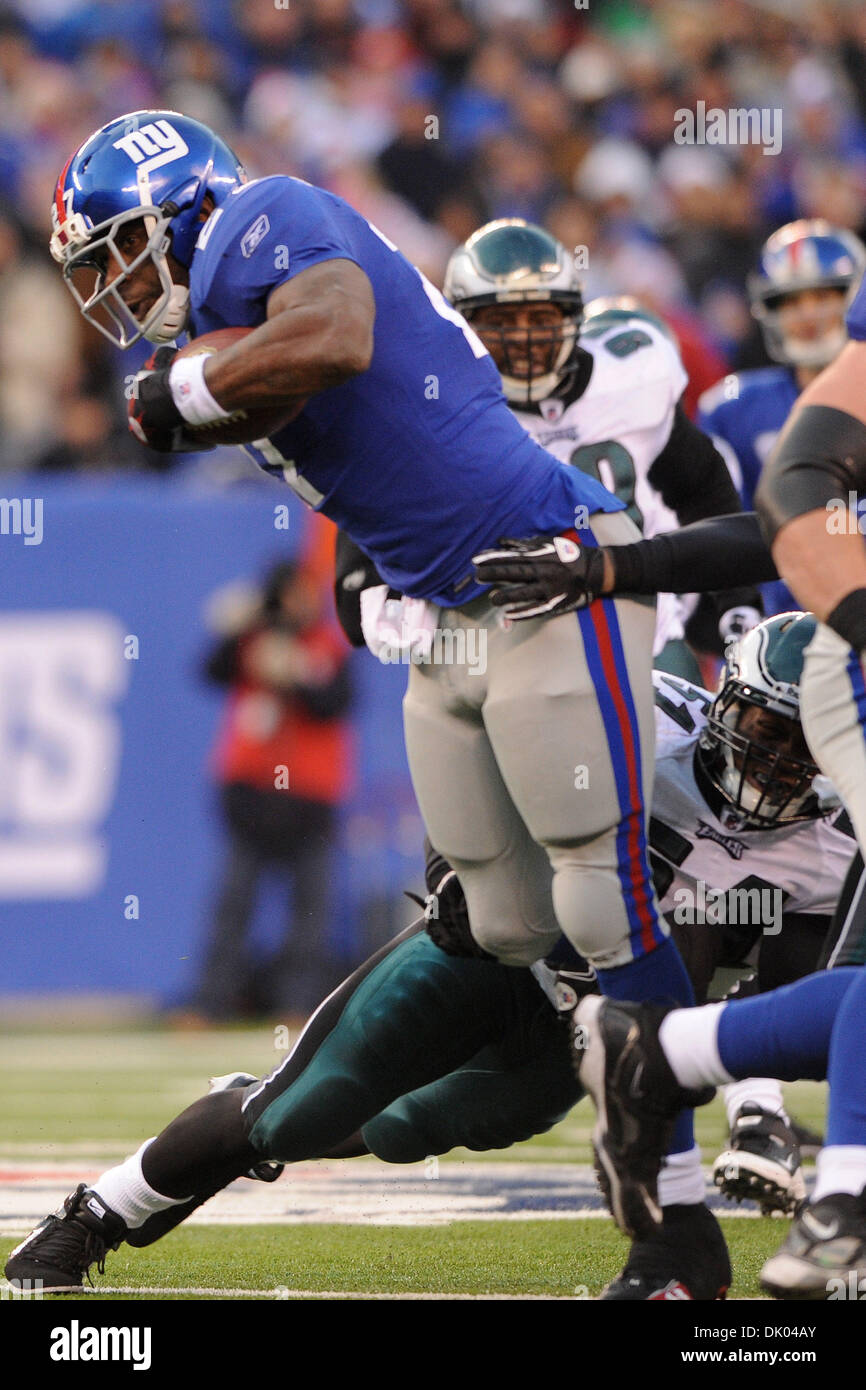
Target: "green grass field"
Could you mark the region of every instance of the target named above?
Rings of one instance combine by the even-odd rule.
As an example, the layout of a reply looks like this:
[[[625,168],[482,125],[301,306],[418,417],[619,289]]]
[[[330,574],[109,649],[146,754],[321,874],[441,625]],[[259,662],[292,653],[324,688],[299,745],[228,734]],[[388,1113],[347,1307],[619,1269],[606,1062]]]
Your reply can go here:
[[[302,1223],[261,1221],[188,1225],[142,1252],[123,1246],[109,1261],[95,1291],[80,1298],[159,1299],[476,1296],[594,1297],[621,1266],[627,1245],[606,1218],[559,1215],[534,1220],[530,1211],[512,1219],[451,1219],[445,1203],[432,1224],[391,1224],[380,1215],[376,1224],[333,1223],[306,1215]],[[29,1181],[37,1188],[23,1199],[40,1204],[40,1174],[53,1164],[62,1190],[125,1155],[203,1091],[209,1076],[242,1068],[261,1074],[281,1058],[270,1030],[244,1029],[185,1034],[162,1031],[86,1033],[9,1033],[2,1039],[5,1064],[0,1085],[1,1253],[5,1256],[20,1237],[10,1196]],[[588,1165],[592,1108],[585,1102],[551,1133],[490,1157],[458,1151],[442,1161],[444,1175],[459,1175],[484,1165],[495,1190],[496,1163]],[[732,1298],[758,1298],[760,1265],[783,1239],[787,1224],[776,1219],[722,1218],[736,1270]],[[802,1121],[822,1127],[825,1087],[806,1083],[788,1088],[788,1103]],[[698,1139],[709,1162],[726,1139],[723,1107],[718,1099],[698,1113]],[[376,1199],[380,1170],[372,1159],[330,1166],[342,1187],[363,1176],[366,1202]],[[321,1166],[306,1165],[275,1184],[291,1208],[294,1180],[316,1199]],[[410,1178],[427,1196],[435,1185]],[[241,1184],[247,1191],[264,1185]]]

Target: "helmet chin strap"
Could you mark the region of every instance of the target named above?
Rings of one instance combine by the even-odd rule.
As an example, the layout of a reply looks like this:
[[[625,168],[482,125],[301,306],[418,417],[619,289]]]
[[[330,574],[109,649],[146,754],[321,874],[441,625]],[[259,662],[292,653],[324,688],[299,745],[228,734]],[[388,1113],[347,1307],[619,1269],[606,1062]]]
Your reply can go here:
[[[189,312],[189,286],[179,285],[173,283],[162,311],[153,323],[149,323],[143,335],[149,342],[160,345],[172,342],[186,329]]]
[[[538,402],[551,396],[562,379],[558,373],[553,372],[528,379],[502,374],[502,381],[504,393],[509,403],[516,405],[525,405]]]

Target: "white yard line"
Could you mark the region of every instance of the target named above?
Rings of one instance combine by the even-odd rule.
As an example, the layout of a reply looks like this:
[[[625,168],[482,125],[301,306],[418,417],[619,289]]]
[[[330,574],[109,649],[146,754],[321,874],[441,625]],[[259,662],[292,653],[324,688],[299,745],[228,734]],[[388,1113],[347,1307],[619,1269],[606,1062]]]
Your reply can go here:
[[[305,1300],[446,1301],[585,1301],[576,1296],[525,1294],[518,1295],[498,1294],[456,1294],[425,1292],[397,1292],[393,1293],[304,1289],[233,1289],[187,1286],[180,1287],[160,1286],[109,1286],[101,1284],[91,1289],[85,1286],[63,1290],[63,1295],[134,1295],[138,1297],[157,1296],[162,1300],[184,1295],[202,1298],[250,1298],[277,1301]],[[0,1297],[8,1301],[16,1294],[12,1287],[0,1285]],[[28,1301],[18,1294],[16,1301]],[[41,1295],[34,1295],[38,1302]]]

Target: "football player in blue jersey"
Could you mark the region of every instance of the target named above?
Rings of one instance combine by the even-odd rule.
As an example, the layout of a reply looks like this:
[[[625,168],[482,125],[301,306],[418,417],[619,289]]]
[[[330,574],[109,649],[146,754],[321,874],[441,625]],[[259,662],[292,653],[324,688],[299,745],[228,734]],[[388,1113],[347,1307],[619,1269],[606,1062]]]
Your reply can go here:
[[[818,219],[802,220],[780,227],[764,244],[756,271],[749,277],[748,290],[753,313],[760,325],[767,352],[778,366],[743,371],[723,379],[699,398],[698,424],[713,437],[739,482],[744,506],[751,510],[760,474],[801,391],[837,356],[846,342],[845,313],[857,289],[866,261],[866,248],[853,232]],[[795,606],[785,585],[777,581],[764,590],[766,611],[775,613]]]
[[[336,522],[372,559],[385,582],[409,596],[436,602],[450,660],[411,665],[404,709],[407,752],[417,798],[431,841],[459,872],[477,942],[505,964],[528,964],[549,952],[561,932],[594,964],[603,990],[620,998],[693,997],[685,969],[659,915],[648,864],[645,789],[651,784],[654,740],[651,677],[653,607],[623,595],[574,611],[552,604],[543,617],[513,625],[504,622],[473,570],[472,557],[504,536],[550,536],[560,552],[637,538],[620,501],[595,479],[561,463],[532,440],[510,413],[493,360],[469,325],[382,234],[341,199],[297,179],[279,176],[249,181],[231,151],[210,129],[176,112],[144,111],[123,116],[96,131],[68,160],[55,191],[51,248],[86,317],[122,348],[144,336],[163,346],[135,384],[134,425],[139,437],[167,452],[196,444],[196,431],[241,412],[306,400],[299,414],[270,437],[245,446],[259,464]],[[222,327],[251,327],[243,341],[210,356],[177,357],[170,345],[183,330],[195,337]],[[683,1115],[675,1139],[683,1191],[703,1191],[689,1116]],[[456,657],[484,648],[484,665]]]

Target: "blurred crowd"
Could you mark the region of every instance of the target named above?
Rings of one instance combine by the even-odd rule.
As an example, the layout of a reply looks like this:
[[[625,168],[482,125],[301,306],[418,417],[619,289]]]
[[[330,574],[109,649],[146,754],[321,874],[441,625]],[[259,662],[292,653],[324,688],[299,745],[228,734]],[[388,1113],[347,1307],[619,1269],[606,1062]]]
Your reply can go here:
[[[146,344],[121,357],[84,324],[47,253],[48,210],[57,174],[72,150],[96,127],[128,109],[174,108],[211,124],[237,150],[252,176],[287,171],[345,195],[439,285],[452,248],[492,216],[522,216],[545,225],[570,248],[585,247],[585,294],[636,293],[699,342],[721,371],[765,361],[745,295],[744,280],[770,230],[797,216],[819,216],[866,234],[866,8],[856,0],[577,0],[136,0],[4,0],[0,12],[0,466],[7,470],[156,466],[126,435],[122,378],[148,354]],[[725,146],[675,144],[676,111],[706,108],[767,107],[783,111],[781,151],[767,156],[760,144]]]

